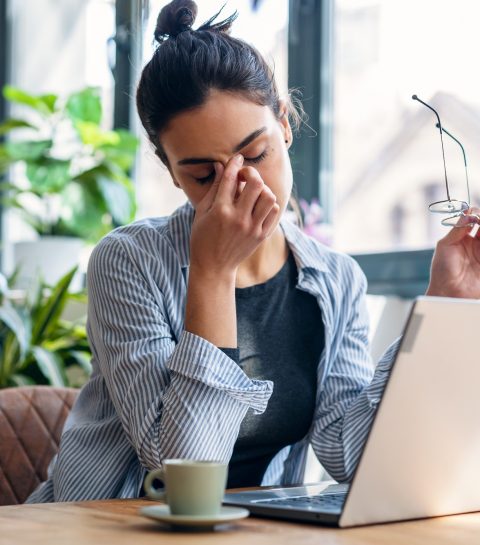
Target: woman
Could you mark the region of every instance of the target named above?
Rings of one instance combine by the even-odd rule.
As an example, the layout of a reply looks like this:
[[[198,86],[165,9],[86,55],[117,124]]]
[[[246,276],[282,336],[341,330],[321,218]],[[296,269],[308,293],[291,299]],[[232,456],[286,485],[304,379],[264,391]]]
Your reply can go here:
[[[288,151],[292,138],[288,103],[280,99],[271,72],[256,50],[226,34],[234,17],[215,25],[214,18],[197,30],[192,30],[197,5],[190,0],[176,0],[161,11],[155,35],[160,45],[143,71],[137,93],[138,112],[156,153],[190,201],[170,217],[139,221],[108,234],[93,251],[88,270],[89,307],[88,330],[93,356],[93,377],[82,390],[66,424],[58,456],[51,462],[48,479],[29,497],[29,502],[63,501],[140,496],[146,471],[160,466],[165,458],[219,459],[229,461],[229,487],[302,481],[308,444],[331,475],[339,481],[350,481],[385,384],[397,344],[392,345],[374,371],[369,358],[364,276],[353,259],[323,247],[283,218],[293,183]],[[478,240],[468,236],[468,229],[455,229],[437,244],[428,294],[467,297],[480,296],[480,252]]]

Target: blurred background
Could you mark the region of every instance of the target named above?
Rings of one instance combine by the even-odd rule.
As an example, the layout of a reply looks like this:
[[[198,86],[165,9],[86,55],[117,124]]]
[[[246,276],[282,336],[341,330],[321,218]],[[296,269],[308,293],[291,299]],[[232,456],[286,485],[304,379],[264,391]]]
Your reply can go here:
[[[480,8],[475,0],[227,0],[223,13],[240,12],[232,33],[256,45],[274,66],[277,80],[284,94],[291,88],[299,89],[309,120],[292,149],[297,195],[310,203],[319,200],[326,238],[339,250],[356,253],[430,248],[443,232],[437,216],[425,213],[427,203],[444,197],[443,172],[440,145],[432,114],[410,99],[414,92],[437,107],[447,128],[463,142],[469,157],[473,201],[478,201],[480,191],[476,186],[480,160],[474,152],[480,143],[478,76],[475,66],[479,38],[475,30]],[[170,214],[183,200],[182,193],[174,188],[141,132],[132,99],[141,68],[153,53],[153,31],[158,11],[168,2],[154,0],[1,0],[1,80],[35,95],[52,93],[61,97],[89,86],[99,88],[103,110],[102,127],[129,129],[141,139],[132,172],[137,203],[136,217]],[[462,156],[456,144],[446,139],[448,173],[455,197],[466,199]],[[9,243],[29,237],[16,214],[3,207],[3,248],[6,253]],[[222,8],[224,0],[200,0],[198,24]],[[14,114],[23,106],[3,100],[2,116]]]
[[[295,88],[309,117],[291,148],[296,193],[304,218],[304,230],[322,242],[356,257],[367,275],[370,294],[405,301],[425,291],[433,245],[446,231],[437,215],[428,212],[428,203],[446,198],[440,141],[433,114],[410,97],[415,94],[438,109],[445,127],[463,143],[468,157],[472,204],[480,204],[480,158],[476,153],[480,144],[480,97],[477,64],[480,36],[477,30],[480,3],[472,0],[199,0],[198,25],[222,8],[225,16],[236,10],[240,14],[231,32],[256,46],[271,64],[283,94]],[[161,0],[0,0],[0,96],[1,262],[8,301],[25,301],[25,292],[38,293],[38,286],[58,288],[56,293],[75,293],[81,309],[88,255],[96,242],[112,228],[143,217],[169,214],[185,200],[181,191],[175,188],[142,131],[134,107],[135,88],[142,68],[154,52],[153,31],[159,10],[168,2]],[[446,137],[445,152],[452,197],[467,200],[463,158],[458,145]],[[64,362],[72,362],[86,346],[74,344]],[[401,305],[397,322],[402,323],[407,307]],[[38,339],[39,346],[51,352],[51,346]],[[85,360],[74,364],[89,371]],[[382,322],[383,313],[377,310],[376,323]],[[41,373],[49,372],[36,358]],[[390,332],[378,345],[383,349]],[[70,317],[74,322],[80,315],[73,312]],[[372,309],[380,303],[372,297]]]

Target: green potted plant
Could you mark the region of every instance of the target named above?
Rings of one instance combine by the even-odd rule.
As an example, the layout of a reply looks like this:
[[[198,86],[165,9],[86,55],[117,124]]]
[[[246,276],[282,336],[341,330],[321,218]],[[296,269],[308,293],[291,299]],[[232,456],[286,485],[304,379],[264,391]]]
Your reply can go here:
[[[87,338],[84,318],[74,321],[66,320],[63,316],[66,304],[73,298],[80,298],[85,304],[86,294],[71,294],[68,290],[75,273],[75,267],[61,278],[56,285],[49,287],[41,279],[20,296],[8,288],[14,281],[14,274],[8,283],[4,277],[0,275],[0,388],[37,384],[49,384],[55,386],[65,386],[80,387],[85,383],[91,371],[90,360],[91,355]]]
[[[98,88],[88,87],[63,98],[53,94],[33,95],[12,86],[5,86],[2,93],[8,101],[23,106],[24,116],[6,119],[0,126],[0,135],[9,136],[0,146],[0,175],[11,173],[10,179],[4,183],[4,203],[18,211],[26,222],[38,233],[39,239],[33,243],[22,243],[16,247],[16,264],[28,257],[38,262],[45,255],[55,271],[72,267],[72,263],[62,266],[52,263],[52,259],[69,253],[65,243],[73,244],[72,254],[78,259],[79,248],[85,243],[94,243],[113,228],[133,221],[136,210],[134,186],[129,176],[138,145],[138,139],[128,130],[106,130],[102,128],[102,105]],[[34,277],[36,267],[23,262],[22,274]],[[44,265],[39,266],[49,282],[59,279],[50,276]]]

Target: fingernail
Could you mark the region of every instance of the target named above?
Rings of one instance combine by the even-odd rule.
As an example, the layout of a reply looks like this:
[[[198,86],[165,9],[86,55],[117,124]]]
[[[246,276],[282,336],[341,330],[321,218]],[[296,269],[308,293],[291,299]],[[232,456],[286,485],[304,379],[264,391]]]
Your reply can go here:
[[[238,164],[243,164],[244,158],[241,154],[237,154],[234,158],[235,162]]]

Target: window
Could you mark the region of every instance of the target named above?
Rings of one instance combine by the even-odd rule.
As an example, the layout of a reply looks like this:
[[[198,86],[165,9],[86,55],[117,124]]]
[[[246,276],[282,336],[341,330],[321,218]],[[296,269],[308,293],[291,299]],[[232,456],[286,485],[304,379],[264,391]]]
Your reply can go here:
[[[334,246],[350,253],[430,248],[447,230],[440,225],[440,217],[427,211],[428,203],[445,197],[443,168],[439,135],[434,114],[410,98],[415,93],[437,109],[446,128],[462,141],[468,156],[472,203],[480,204],[480,158],[476,152],[480,143],[480,72],[475,69],[480,42],[477,26],[480,14],[480,3],[464,0],[433,0],[392,2],[388,0],[335,0],[334,23],[334,117],[333,140]],[[466,200],[465,175],[461,150],[449,138],[445,138],[447,170],[452,197]]]

